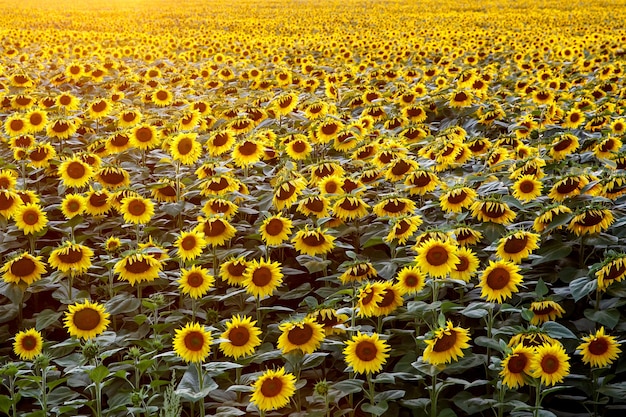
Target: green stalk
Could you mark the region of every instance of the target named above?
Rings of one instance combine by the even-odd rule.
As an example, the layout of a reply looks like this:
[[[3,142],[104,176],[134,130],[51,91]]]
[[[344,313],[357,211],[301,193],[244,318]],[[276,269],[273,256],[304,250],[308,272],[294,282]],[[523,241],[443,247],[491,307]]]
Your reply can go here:
[[[439,393],[437,387],[437,379],[436,375],[432,377],[432,384],[430,393],[431,401],[431,407],[430,416],[428,417],[437,417],[437,409],[438,397]]]
[[[204,391],[203,390],[204,376],[202,366],[202,362],[196,362],[197,372],[198,373],[199,385],[200,392]],[[203,417],[205,416],[204,397],[202,397],[200,401],[200,416]]]
[[[47,416],[48,415],[47,406],[47,365],[44,365],[41,370],[42,373],[41,378],[41,396],[40,403],[41,401],[42,410],[44,411],[44,415]]]
[[[96,381],[95,383],[94,381],[95,386],[96,406],[96,417],[101,417],[102,415],[102,390],[101,383],[100,381]]]
[[[541,385],[542,387],[541,381],[538,381],[536,385],[535,405],[533,411],[533,417],[539,417],[539,411],[541,407],[541,402],[542,398],[541,393]]]
[[[15,385],[16,375],[9,375],[9,392],[11,400],[11,416],[13,417],[17,417],[16,405],[15,394]]]
[[[371,405],[375,405],[375,400],[374,402],[375,394],[375,388],[373,380],[372,382],[372,377],[370,372],[367,372],[366,375],[368,386],[370,401]]]

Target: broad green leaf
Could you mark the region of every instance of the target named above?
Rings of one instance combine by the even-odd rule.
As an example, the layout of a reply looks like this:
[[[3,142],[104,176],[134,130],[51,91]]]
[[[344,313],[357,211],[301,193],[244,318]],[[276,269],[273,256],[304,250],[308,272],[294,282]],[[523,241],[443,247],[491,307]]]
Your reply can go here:
[[[535,287],[535,292],[538,298],[541,298],[546,295],[549,291],[548,287],[546,285],[543,280],[540,277]]]
[[[573,297],[576,302],[587,296],[591,293],[597,289],[597,280],[591,280],[586,276],[575,279],[569,283],[569,288]]]
[[[109,374],[110,373],[108,368],[104,365],[100,365],[95,368],[87,372],[91,380],[96,383],[101,383]]]
[[[549,321],[542,324],[542,329],[551,337],[558,339],[564,338],[571,339],[578,339],[568,328],[564,326],[559,323],[553,321]]]
[[[585,317],[588,319],[603,325],[611,329],[615,328],[615,326],[619,323],[620,319],[620,314],[618,310],[614,309],[604,310],[600,310],[596,311],[592,309],[586,309],[584,312]]]
[[[361,392],[363,388],[364,381],[356,379],[347,379],[349,380],[340,381],[336,383],[332,384],[332,388],[347,394]]]
[[[387,411],[388,407],[388,406],[387,402],[383,401],[383,402],[376,404],[376,405],[368,403],[361,404],[361,408],[364,412],[369,413],[376,416],[380,416]]]
[[[11,407],[12,403],[12,401],[10,397],[6,395],[0,395],[0,411],[7,415],[9,414],[8,412]]]
[[[119,294],[110,299],[105,305],[108,312],[112,315],[128,313],[132,312],[138,309],[141,305],[141,301],[138,299],[126,293],[122,294]]]
[[[36,323],[35,328],[39,331],[46,329],[50,327],[55,323],[61,323],[60,319],[64,312],[58,312],[50,309],[46,309],[39,313],[36,317]]]
[[[555,240],[551,240],[544,244],[537,250],[536,254],[538,256],[532,263],[533,266],[562,259],[567,257],[572,251],[572,247],[559,241]]]

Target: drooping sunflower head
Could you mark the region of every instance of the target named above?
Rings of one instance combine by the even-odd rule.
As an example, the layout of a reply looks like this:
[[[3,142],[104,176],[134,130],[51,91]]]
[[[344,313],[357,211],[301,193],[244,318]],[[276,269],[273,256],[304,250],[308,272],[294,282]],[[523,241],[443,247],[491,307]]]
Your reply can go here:
[[[109,319],[110,315],[106,310],[104,306],[96,302],[86,301],[80,303],[76,303],[69,306],[64,319],[64,326],[67,328],[69,335],[87,340],[95,337],[105,331],[110,323]]]
[[[594,268],[597,281],[597,288],[601,291],[606,291],[611,284],[622,281],[626,276],[626,254],[620,253],[609,253],[597,269]]]
[[[593,334],[591,334],[582,338],[583,342],[577,348],[583,356],[582,359],[585,364],[588,364],[593,367],[606,367],[611,365],[618,358],[621,351],[619,343],[614,336],[607,335],[603,326]]]
[[[204,362],[210,352],[210,347],[212,340],[211,332],[207,331],[203,326],[195,322],[185,324],[184,328],[176,329],[174,338],[172,343],[175,353],[186,362]]]
[[[370,262],[366,261],[356,261],[346,265],[346,269],[339,277],[340,281],[344,284],[355,282],[360,282],[377,276],[377,272]]]
[[[510,209],[508,205],[504,202],[486,198],[474,202],[471,206],[472,216],[482,222],[491,222],[506,225],[511,223],[516,218],[516,213]]]
[[[299,230],[292,239],[295,249],[301,253],[313,256],[330,252],[335,247],[334,243],[335,237],[327,233],[325,229],[318,228],[312,229],[307,226],[303,229]]]
[[[607,230],[615,220],[615,219],[611,210],[600,206],[590,205],[576,212],[568,225],[568,229],[578,236],[603,232]]]
[[[346,333],[344,332],[346,331],[338,327],[336,327],[346,322],[350,318],[345,314],[340,314],[335,309],[329,308],[319,308],[307,315],[307,317],[313,319],[323,327],[324,333],[327,336]]]
[[[379,217],[398,217],[415,214],[416,204],[410,199],[403,197],[388,197],[376,204],[373,208],[373,212]]]
[[[442,193],[439,203],[442,209],[447,212],[461,213],[463,209],[472,206],[478,194],[475,190],[465,185],[460,184],[449,188]]]
[[[353,369],[354,373],[365,374],[379,372],[387,361],[391,348],[385,340],[380,339],[380,337],[376,332],[370,335],[359,332],[355,335],[350,340],[345,342],[346,346],[343,351],[346,364]]]
[[[468,329],[453,326],[452,322],[448,321],[446,325],[436,330],[431,338],[425,340],[427,347],[423,354],[424,361],[434,365],[446,364],[465,356],[462,350],[469,347],[468,341],[470,340]]]
[[[257,322],[246,316],[242,317],[235,315],[225,324],[226,328],[219,339],[225,340],[219,343],[220,349],[225,355],[236,359],[253,354],[256,348],[262,343],[259,337],[262,333],[260,329],[255,326]]]
[[[245,277],[245,273],[248,267],[249,263],[242,257],[237,258],[233,258],[221,263],[220,268],[220,276],[222,280],[227,282],[231,285],[240,286],[244,286]]]
[[[119,279],[128,282],[133,286],[137,283],[144,281],[151,282],[158,278],[159,273],[162,268],[161,262],[149,253],[137,252],[135,253],[131,253],[121,258],[114,266],[114,272],[119,275]]]
[[[534,314],[530,322],[533,325],[539,325],[544,323],[548,321],[553,321],[558,318],[562,317],[565,311],[559,304],[554,301],[550,300],[544,300],[542,301],[536,301],[532,302],[529,308]]]
[[[215,246],[219,246],[224,244],[233,237],[235,236],[237,230],[224,218],[216,216],[205,218],[201,218],[199,223],[194,229],[195,232],[203,233],[204,239],[208,245]]]
[[[306,181],[300,177],[287,180],[280,183],[275,187],[272,203],[277,210],[281,210],[284,208],[289,208],[299,198],[306,186]]]

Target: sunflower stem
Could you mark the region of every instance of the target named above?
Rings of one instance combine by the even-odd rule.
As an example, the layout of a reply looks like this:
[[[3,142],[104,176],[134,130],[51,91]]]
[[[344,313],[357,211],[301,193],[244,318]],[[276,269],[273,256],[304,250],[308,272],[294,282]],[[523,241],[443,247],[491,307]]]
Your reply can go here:
[[[48,365],[44,363],[41,369],[41,398],[40,400],[41,406],[45,416],[49,415],[48,414],[47,405],[47,371]]]
[[[13,417],[17,417],[16,404],[17,406],[17,400],[15,397],[15,387],[16,375],[10,375],[8,376],[9,382],[9,393],[11,401],[11,416]]]
[[[504,396],[505,392],[504,383],[503,385],[501,381],[498,384],[498,389],[499,387],[498,394],[497,415],[497,417],[503,417],[504,407]]]
[[[432,384],[430,392],[431,408],[429,417],[437,417],[437,407],[438,397],[439,393],[437,387],[437,377],[435,374],[432,378]]]
[[[199,391],[202,392],[204,387],[203,388],[204,382],[204,377],[202,365],[202,362],[196,362],[196,369],[198,374],[199,386]],[[200,416],[203,417],[205,416],[204,397],[205,396],[202,396],[199,403],[200,412]]]
[[[579,269],[582,269],[584,266],[584,239],[585,235],[584,234],[580,236],[579,251]]]
[[[536,385],[535,400],[535,405],[533,411],[533,417],[539,417],[539,411],[541,407],[541,399],[542,401],[541,388],[542,385],[541,381],[537,381]]]
[[[262,328],[262,319],[261,304],[260,297],[257,296],[256,299],[256,304],[257,322],[257,326],[260,328]]]
[[[372,377],[371,372],[366,372],[366,377],[368,385],[370,404],[375,405],[375,399],[374,401],[375,395],[375,386],[373,380],[372,382]]]
[[[140,226],[138,222],[135,226],[136,243],[136,247],[139,248],[140,238]]]

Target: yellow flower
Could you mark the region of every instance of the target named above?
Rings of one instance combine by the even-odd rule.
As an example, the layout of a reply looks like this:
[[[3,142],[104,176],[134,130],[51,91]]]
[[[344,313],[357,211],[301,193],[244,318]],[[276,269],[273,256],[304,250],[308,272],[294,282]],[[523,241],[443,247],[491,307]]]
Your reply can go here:
[[[201,157],[202,145],[197,140],[197,133],[182,133],[175,136],[169,143],[168,149],[175,161],[179,161],[185,165],[192,165]]]
[[[250,400],[260,411],[267,411],[282,408],[288,404],[296,389],[295,385],[296,379],[294,375],[290,373],[286,373],[284,367],[277,370],[271,370],[265,371],[253,385],[253,392]]]
[[[325,229],[318,228],[310,230],[308,225],[303,229],[299,230],[292,239],[295,248],[298,252],[312,256],[329,253],[335,247],[334,243],[335,237],[327,234]]]
[[[203,249],[207,244],[201,232],[193,231],[184,232],[184,230],[177,239],[174,244],[177,250],[177,254],[183,261],[192,260],[202,254]]]
[[[359,330],[356,335],[352,336],[351,340],[345,342],[346,346],[343,351],[346,364],[352,368],[355,373],[360,374],[374,373],[381,371],[389,356],[388,352],[392,349],[385,340],[381,340],[378,334],[374,333],[370,335],[361,333]]]
[[[211,332],[205,330],[205,327],[196,322],[192,322],[185,325],[183,328],[175,330],[175,335],[172,343],[175,353],[186,362],[203,362],[208,356],[210,352],[210,347],[212,340]]]
[[[267,245],[279,245],[286,240],[289,239],[293,225],[291,220],[282,216],[282,213],[280,213],[269,217],[264,220],[259,228],[260,236]]]
[[[131,197],[122,198],[120,210],[126,223],[140,224],[144,224],[148,223],[154,214],[154,203],[149,199],[141,197]]]
[[[44,229],[48,223],[48,219],[46,214],[38,204],[29,203],[20,205],[16,208],[13,214],[13,218],[16,226],[26,234],[32,234],[37,233]]]
[[[502,368],[500,372],[503,384],[513,389],[526,385],[531,373],[532,359],[534,355],[534,348],[523,346],[522,344],[518,344],[513,348],[512,352],[505,357],[501,363]]]
[[[105,307],[97,302],[93,303],[88,300],[82,303],[76,303],[69,306],[64,319],[64,327],[66,327],[70,335],[84,339],[90,339],[95,337],[104,332],[110,323],[110,314],[106,311]]]
[[[603,325],[595,334],[591,334],[582,338],[583,342],[577,348],[583,356],[582,359],[585,364],[589,364],[593,367],[606,367],[611,365],[618,358],[621,351],[619,343],[614,336],[606,335]]]
[[[306,318],[297,322],[288,322],[280,324],[279,327],[281,334],[278,339],[277,344],[278,349],[281,349],[283,354],[299,349],[302,353],[307,354],[313,353],[321,344],[324,339],[324,333],[322,325],[318,323],[312,318]]]
[[[33,328],[31,328],[17,333],[13,345],[13,350],[15,354],[19,356],[21,360],[32,360],[42,352],[43,346],[43,338],[40,332]]]
[[[70,272],[78,274],[84,274],[92,264],[91,260],[94,254],[93,250],[86,246],[69,241],[65,241],[61,246],[51,252],[48,261],[51,266],[65,273]]]
[[[570,366],[569,361],[569,357],[561,344],[557,343],[547,344],[542,345],[536,348],[535,354],[533,358],[531,368],[533,377],[541,379],[542,384],[547,385],[554,385],[561,382],[569,373]]]
[[[61,205],[61,210],[66,219],[71,219],[76,216],[83,214],[87,207],[86,201],[83,195],[73,193],[75,194],[67,194],[63,199]]]
[[[518,291],[517,285],[521,284],[523,277],[519,274],[520,268],[516,265],[506,261],[496,261],[498,262],[489,261],[489,266],[484,270],[478,285],[482,290],[481,297],[485,297],[489,302],[496,302],[501,303],[508,298],[514,293]]]
[[[114,266],[114,272],[119,275],[119,279],[129,282],[131,286],[132,286],[143,281],[151,282],[158,278],[159,273],[162,268],[161,262],[155,258],[152,254],[136,253],[122,257]]]
[[[214,282],[214,277],[210,275],[207,269],[198,266],[194,266],[187,270],[183,268],[181,270],[181,276],[178,281],[179,287],[183,294],[188,294],[190,297],[195,299],[200,298],[205,295],[212,286]]]
[[[424,361],[434,365],[446,364],[464,356],[462,350],[471,346],[467,343],[470,339],[468,330],[458,327],[454,327],[451,321],[448,321],[445,327],[442,327],[436,330],[432,338],[425,340],[427,347],[423,354]]]
[[[261,260],[254,260],[249,263],[244,273],[244,277],[243,286],[245,286],[248,293],[258,298],[262,298],[267,296],[271,296],[276,289],[283,283],[283,275],[280,263],[271,261],[272,260],[259,259]]]
[[[46,264],[41,260],[41,256],[34,256],[26,252],[23,252],[18,255],[6,261],[0,271],[3,275],[2,277],[5,282],[18,284],[21,281],[29,285],[36,281],[38,281],[46,271]]]
[[[260,329],[256,326],[256,321],[253,321],[250,317],[235,315],[230,321],[226,322],[226,329],[221,335],[222,341],[219,346],[221,351],[226,355],[235,359],[253,354],[256,348],[262,343],[259,337],[262,333]]]
[[[456,248],[449,242],[436,239],[431,239],[421,244],[416,246],[417,255],[415,259],[419,268],[433,277],[444,277],[454,269],[456,265],[460,263],[459,259],[456,255]]]
[[[539,243],[540,236],[534,233],[523,231],[517,231],[515,232],[509,233],[504,237],[500,239],[497,246],[496,253],[503,260],[519,264],[530,255],[532,251],[539,248]]]
[[[201,220],[194,230],[196,232],[202,233],[206,244],[213,246],[213,247],[223,245],[236,234],[236,230],[226,219],[219,217],[211,217]]]

